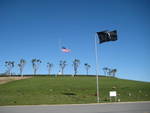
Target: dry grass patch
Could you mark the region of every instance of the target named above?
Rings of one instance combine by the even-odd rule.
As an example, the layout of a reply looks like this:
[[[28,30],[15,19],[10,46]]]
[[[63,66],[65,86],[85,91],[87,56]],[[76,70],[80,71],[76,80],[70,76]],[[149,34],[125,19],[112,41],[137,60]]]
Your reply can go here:
[[[0,84],[3,84],[11,81],[24,79],[30,78],[32,77],[0,77]]]

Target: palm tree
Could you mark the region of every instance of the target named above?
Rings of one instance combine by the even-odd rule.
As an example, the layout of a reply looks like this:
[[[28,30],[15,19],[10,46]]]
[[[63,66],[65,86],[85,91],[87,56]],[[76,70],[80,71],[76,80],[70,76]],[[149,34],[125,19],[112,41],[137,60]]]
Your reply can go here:
[[[47,64],[48,72],[49,76],[50,75],[51,69],[53,66],[53,64],[48,62]]]
[[[105,77],[106,75],[107,77],[108,73],[109,68],[108,67],[104,67],[103,69]]]
[[[77,70],[80,64],[80,60],[76,59],[73,61],[74,73],[74,75],[73,76],[77,74]]]
[[[86,71],[86,72],[88,76],[88,72],[91,67],[88,63],[86,63],[84,64]]]
[[[20,70],[20,74],[23,78],[23,71],[26,61],[23,59],[21,59],[19,64],[18,65]]]
[[[59,64],[61,71],[62,76],[64,73],[64,68],[66,67],[67,63],[68,62],[64,61],[61,60]]]
[[[111,72],[113,77],[115,77],[115,75],[117,71],[117,69],[112,69]]]
[[[39,59],[32,59],[32,68],[33,66],[34,75],[36,75],[36,73],[39,68],[40,63],[41,63],[43,62]]]
[[[15,65],[14,66],[15,62],[13,61],[7,61],[6,60],[5,65],[7,69],[8,75],[12,76],[10,75],[12,75],[12,70]]]

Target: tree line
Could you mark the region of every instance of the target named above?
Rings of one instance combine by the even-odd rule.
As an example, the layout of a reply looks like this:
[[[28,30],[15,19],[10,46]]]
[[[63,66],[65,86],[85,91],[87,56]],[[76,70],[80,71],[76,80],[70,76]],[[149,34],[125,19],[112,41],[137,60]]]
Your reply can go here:
[[[15,62],[13,61],[7,61],[5,62],[6,72],[3,74],[11,76],[13,75],[12,69],[13,71],[14,66],[15,67]],[[39,59],[33,59],[31,60],[33,72],[34,77],[36,75],[41,63],[43,62]],[[16,67],[17,65],[19,69],[19,73],[23,78],[23,71],[26,64],[27,63],[25,59],[20,59],[19,63],[16,65]],[[73,69],[74,70],[74,74],[71,76],[73,76],[77,75],[79,66],[80,64],[80,60],[78,59],[74,59],[72,63]],[[64,74],[64,70],[67,65],[67,61],[63,60],[60,60],[59,65],[59,72],[58,74],[62,75]],[[47,62],[46,65],[48,73],[49,76],[51,73],[51,71],[54,65],[50,62]],[[91,66],[87,63],[85,63],[84,66],[85,66],[86,74],[88,75],[89,70]]]
[[[15,66],[15,63],[14,61],[7,61],[5,62],[6,72],[3,74],[11,76],[13,74],[12,71]],[[37,58],[31,60],[33,72],[34,77],[36,75],[38,70],[39,70],[40,64],[43,62],[39,59],[35,59]],[[110,76],[115,77],[117,72],[117,69],[113,69],[106,67],[103,68],[104,74],[106,76]],[[26,64],[27,63],[25,59],[20,59],[19,63],[16,66],[18,66],[19,70],[19,74],[23,77],[23,71]],[[67,65],[67,61],[63,60],[60,60],[59,63],[59,70],[58,74],[60,75],[64,75],[64,69],[65,69]],[[80,66],[80,60],[78,59],[74,59],[72,63],[73,68],[74,72],[75,73],[71,76],[73,76],[77,75],[79,66]],[[46,65],[48,73],[49,76],[51,73],[51,71],[54,65],[50,62],[47,62]],[[91,65],[87,63],[84,63],[85,71],[86,71],[86,75],[90,74],[89,73],[89,71],[91,67]]]
[[[105,77],[106,76],[110,76],[115,77],[117,72],[117,69],[112,69],[108,67],[104,67],[103,69]]]

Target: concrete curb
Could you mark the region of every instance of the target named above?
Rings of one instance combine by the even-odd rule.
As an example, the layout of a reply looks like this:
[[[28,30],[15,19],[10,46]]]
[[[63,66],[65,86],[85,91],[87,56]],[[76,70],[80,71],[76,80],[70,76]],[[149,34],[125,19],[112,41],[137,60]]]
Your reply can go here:
[[[122,104],[135,103],[150,103],[150,101],[136,101],[134,102],[115,102],[101,103],[95,103],[81,104],[61,104],[51,105],[45,104],[37,105],[12,105],[4,106],[0,106],[1,107],[16,107],[17,106],[17,107],[21,106],[19,107],[24,106],[80,106],[93,105],[99,105],[112,104]]]

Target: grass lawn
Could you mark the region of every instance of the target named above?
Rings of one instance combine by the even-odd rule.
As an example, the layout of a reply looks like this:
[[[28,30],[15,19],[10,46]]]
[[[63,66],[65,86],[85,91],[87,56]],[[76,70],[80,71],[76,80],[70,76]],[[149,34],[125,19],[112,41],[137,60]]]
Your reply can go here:
[[[0,85],[0,105],[27,105],[52,104],[67,104],[92,103],[96,103],[96,77],[78,76],[77,77],[65,76],[52,77],[48,76],[39,76],[35,77],[32,77],[32,78],[13,81],[3,84]],[[150,83],[146,82],[142,82],[127,80],[120,79],[114,78],[100,77],[99,81],[100,91],[100,96],[101,102],[109,102],[109,91],[116,90],[120,101],[150,101]]]

